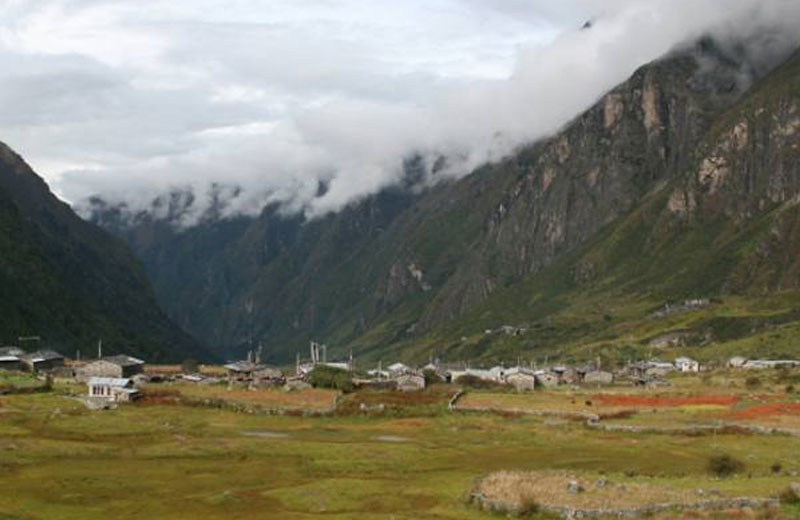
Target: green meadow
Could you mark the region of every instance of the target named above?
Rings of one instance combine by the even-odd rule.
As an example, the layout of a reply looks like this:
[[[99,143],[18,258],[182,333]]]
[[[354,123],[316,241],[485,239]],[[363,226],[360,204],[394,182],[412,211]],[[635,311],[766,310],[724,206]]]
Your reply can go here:
[[[468,495],[479,479],[493,472],[507,470],[554,472],[590,479],[602,474],[613,480],[633,479],[653,484],[669,482],[672,487],[716,489],[732,496],[777,497],[800,473],[800,437],[777,435],[683,435],[616,433],[591,430],[581,421],[512,413],[448,412],[447,402],[454,388],[442,386],[404,397],[377,392],[348,394],[341,399],[339,413],[331,416],[265,415],[148,399],[112,410],[89,411],[77,400],[56,392],[0,396],[0,517],[4,519],[106,519],[111,518],[218,519],[485,519],[493,516],[468,503]],[[746,463],[743,472],[722,480],[710,476],[706,467],[710,456],[725,453]],[[382,412],[359,412],[360,403],[388,403]],[[792,518],[798,511],[786,505],[772,518]],[[548,401],[547,393],[531,395],[533,407]],[[562,391],[552,391],[554,403],[566,400]]]

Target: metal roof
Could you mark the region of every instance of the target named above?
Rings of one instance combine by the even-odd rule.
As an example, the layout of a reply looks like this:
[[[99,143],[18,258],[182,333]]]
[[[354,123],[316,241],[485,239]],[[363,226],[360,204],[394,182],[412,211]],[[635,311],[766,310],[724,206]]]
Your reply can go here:
[[[95,377],[90,377],[88,383],[90,385],[102,385],[106,386],[119,387],[121,388],[133,384],[132,380],[128,378]]]
[[[52,350],[42,350],[33,352],[24,356],[25,358],[30,360],[33,362],[39,362],[49,360],[62,359],[65,357],[57,352]]]

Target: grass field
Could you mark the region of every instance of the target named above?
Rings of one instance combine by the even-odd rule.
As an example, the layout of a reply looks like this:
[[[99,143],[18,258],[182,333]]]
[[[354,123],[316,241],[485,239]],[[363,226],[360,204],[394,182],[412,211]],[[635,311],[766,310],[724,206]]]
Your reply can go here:
[[[194,401],[213,400],[268,410],[290,410],[316,412],[328,410],[333,407],[337,393],[331,390],[321,389],[308,389],[301,391],[286,391],[281,388],[269,388],[257,390],[249,390],[245,388],[238,388],[228,389],[226,384],[204,385],[189,383],[169,383],[169,384],[154,386],[154,392],[150,393],[155,397],[162,396],[167,397],[171,394],[175,393]]]
[[[76,400],[53,393],[2,396],[0,404],[0,519],[192,518],[361,519],[486,519],[492,516],[467,503],[467,496],[481,478],[498,471],[548,472],[591,480],[602,474],[614,481],[640,480],[642,485],[668,484],[671,490],[717,489],[733,495],[772,496],[786,488],[800,470],[800,438],[784,436],[728,435],[709,436],[615,433],[590,430],[581,422],[534,416],[447,412],[452,387],[435,387],[421,394],[357,393],[342,397],[340,414],[317,417],[251,414],[209,407],[154,402],[122,406],[114,410],[88,411]],[[742,474],[723,480],[713,479],[705,469],[709,456],[721,453],[729,454],[747,464]],[[532,395],[538,406],[551,402],[557,407],[573,398],[568,392]],[[361,413],[361,405],[385,404],[384,413]],[[268,390],[269,400],[297,394]],[[792,518],[792,509],[785,508],[779,517]],[[495,394],[502,399],[523,398],[512,394]],[[772,467],[779,461],[782,469],[777,474]]]

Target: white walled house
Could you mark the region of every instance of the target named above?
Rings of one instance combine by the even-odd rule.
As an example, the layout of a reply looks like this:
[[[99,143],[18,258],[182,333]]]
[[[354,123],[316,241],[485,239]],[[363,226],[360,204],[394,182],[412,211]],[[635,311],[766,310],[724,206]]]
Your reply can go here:
[[[675,366],[678,371],[683,373],[694,372],[699,372],[699,363],[691,358],[685,357],[680,357],[675,360]]]
[[[128,378],[96,377],[91,377],[87,383],[89,397],[96,398],[100,398],[112,402],[129,402],[134,400],[139,397],[140,393],[135,387],[133,381]]]

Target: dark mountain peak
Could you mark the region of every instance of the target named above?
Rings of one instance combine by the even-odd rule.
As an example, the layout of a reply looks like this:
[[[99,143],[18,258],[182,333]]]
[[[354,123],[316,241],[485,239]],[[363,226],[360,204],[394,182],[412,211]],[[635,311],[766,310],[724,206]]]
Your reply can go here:
[[[172,324],[158,308],[145,273],[123,242],[77,216],[68,206],[53,195],[44,181],[8,145],[0,144],[0,284],[4,291],[0,304],[0,339],[10,340],[20,335],[39,335],[48,346],[70,352],[89,348],[101,337],[112,351],[133,353],[154,360],[180,359],[188,355],[207,357],[194,341]]]

